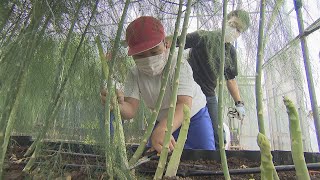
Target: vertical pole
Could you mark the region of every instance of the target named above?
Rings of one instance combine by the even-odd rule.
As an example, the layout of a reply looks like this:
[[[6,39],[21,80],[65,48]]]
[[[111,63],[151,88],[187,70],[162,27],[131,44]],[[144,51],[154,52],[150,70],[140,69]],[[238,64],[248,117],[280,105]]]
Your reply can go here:
[[[316,97],[313,79],[310,63],[308,46],[307,45],[305,37],[301,36],[300,38],[301,46],[305,68],[308,86],[309,93],[312,109],[315,127],[316,129],[317,140],[319,149],[320,149],[320,124],[318,107]],[[302,35],[304,31],[303,17],[302,14],[301,10],[302,4],[301,0],[294,0],[294,4],[296,13],[298,26],[299,30],[299,34]]]

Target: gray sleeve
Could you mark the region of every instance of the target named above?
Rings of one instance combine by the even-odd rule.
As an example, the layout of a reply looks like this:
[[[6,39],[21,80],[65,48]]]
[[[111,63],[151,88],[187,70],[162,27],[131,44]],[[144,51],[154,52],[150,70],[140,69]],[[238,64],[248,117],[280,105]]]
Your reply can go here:
[[[133,68],[128,72],[128,74],[125,82],[125,86],[124,95],[125,97],[129,97],[134,98],[138,100],[140,99],[139,88],[137,78],[137,72],[134,71],[137,69]]]
[[[193,86],[195,82],[193,78],[193,73],[191,68],[188,62],[183,60],[182,64],[181,62],[180,72],[179,81],[179,85],[177,95],[184,95],[188,96],[193,97],[193,96],[194,87]]]

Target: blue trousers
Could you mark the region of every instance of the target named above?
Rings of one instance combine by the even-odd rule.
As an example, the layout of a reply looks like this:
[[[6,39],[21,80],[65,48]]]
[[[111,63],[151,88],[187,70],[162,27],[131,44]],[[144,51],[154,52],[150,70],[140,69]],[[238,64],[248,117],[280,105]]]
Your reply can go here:
[[[195,149],[212,150],[216,150],[215,146],[214,131],[212,127],[212,123],[208,112],[208,108],[204,107],[196,114],[190,119],[190,124],[188,132],[187,139],[185,143],[184,149]],[[172,134],[176,141],[177,141],[180,131],[181,126]],[[147,146],[151,148],[151,142],[149,141]]]

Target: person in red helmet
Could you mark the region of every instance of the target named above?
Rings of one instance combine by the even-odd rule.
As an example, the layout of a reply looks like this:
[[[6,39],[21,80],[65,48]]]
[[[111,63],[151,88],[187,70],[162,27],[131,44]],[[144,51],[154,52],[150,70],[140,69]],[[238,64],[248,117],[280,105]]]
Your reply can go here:
[[[144,101],[148,108],[155,109],[157,99],[160,92],[161,80],[163,74],[163,70],[167,62],[169,51],[167,44],[165,42],[165,36],[164,27],[158,19],[148,16],[143,16],[138,18],[129,24],[126,30],[126,42],[129,48],[128,53],[134,60],[136,66],[132,67],[126,79],[124,94],[118,92],[118,100],[122,117],[124,119],[130,119],[134,117],[138,109],[140,100]],[[198,84],[194,81],[191,67],[186,60],[182,60],[180,71],[179,85],[178,87],[176,109],[174,114],[172,134],[169,146],[170,150],[173,150],[178,136],[183,119],[183,105],[185,104],[191,108],[191,119],[187,138],[184,149],[198,149],[215,150],[214,134],[211,121],[206,104],[206,98]],[[168,111],[169,110],[173,84],[173,78],[177,57],[174,53],[171,72],[169,72],[169,79],[158,117],[150,139],[150,143],[153,148],[161,153],[166,128]]]

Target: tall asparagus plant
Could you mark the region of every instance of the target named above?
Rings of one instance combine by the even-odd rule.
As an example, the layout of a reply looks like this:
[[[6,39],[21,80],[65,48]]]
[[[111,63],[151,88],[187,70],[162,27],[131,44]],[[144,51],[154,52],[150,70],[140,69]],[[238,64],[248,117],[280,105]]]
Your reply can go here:
[[[146,131],[139,146],[132,157],[129,162],[129,166],[131,166],[138,161],[139,158],[142,154],[144,150],[146,144],[151,134],[157,118],[162,102],[165,92],[167,85],[167,84],[169,77],[169,73],[171,69],[173,55],[175,50],[176,43],[179,29],[180,25],[180,21],[182,12],[183,0],[180,0],[178,13],[175,25],[175,30],[173,36],[172,42],[168,59],[167,63],[165,67],[161,81],[161,86],[159,95],[156,104],[155,109],[152,111],[150,123],[148,126]]]
[[[115,62],[118,51],[120,44],[121,32],[122,34],[125,18],[126,18],[130,2],[130,0],[126,0],[124,9],[123,10],[122,14],[118,27],[115,40],[112,51],[111,62],[109,68],[109,73],[107,79],[107,92],[111,92],[112,90],[112,77],[114,70]],[[105,153],[106,159],[106,165],[107,169],[106,170],[111,180],[113,177],[112,158],[111,154],[112,152],[110,148],[112,148],[110,138],[110,107],[109,105],[111,101],[111,96],[107,96],[106,101],[105,111],[106,115],[105,124],[106,134],[104,135],[106,138],[106,144],[107,144]],[[106,71],[105,74],[106,76]]]
[[[316,95],[315,90],[312,73],[309,56],[309,51],[306,40],[304,36],[300,37],[301,46],[306,74],[307,79],[308,87],[313,114],[314,122],[316,130],[317,139],[319,150],[320,148],[320,120],[318,107]],[[299,34],[302,35],[304,32],[304,26],[302,12],[301,13],[302,1],[300,0],[294,0],[294,4],[296,13],[298,26],[299,30]]]
[[[25,155],[26,156],[27,156],[32,153],[32,152],[39,144],[42,139],[49,128],[49,123],[55,118],[53,114],[57,109],[58,107],[59,102],[61,99],[62,92],[64,91],[65,87],[66,84],[68,80],[72,75],[75,71],[75,68],[77,57],[83,42],[89,26],[91,21],[93,18],[95,14],[99,1],[100,0],[96,0],[95,4],[93,8],[92,13],[83,33],[76,51],[74,55],[70,66],[67,72],[66,76],[62,82],[60,87],[55,97],[51,99],[50,103],[46,112],[46,116],[45,123],[44,127],[41,129],[36,139],[29,148]],[[25,166],[32,166],[32,161],[29,161],[27,165]],[[34,156],[36,157],[35,153]],[[37,151],[33,152],[36,153],[36,152]]]
[[[291,146],[292,158],[294,163],[297,177],[298,180],[309,180],[310,178],[306,164],[304,155],[302,137],[300,122],[297,110],[291,100],[290,100],[286,97],[283,98],[283,99],[285,106],[286,104],[287,111],[289,118],[289,126],[290,130]]]
[[[4,130],[1,126],[1,131],[5,132],[4,139],[0,138],[0,142],[2,150],[0,156],[0,179],[2,174],[3,166],[5,155],[11,134],[16,118],[17,109],[19,104],[21,100],[21,94],[24,90],[25,85],[26,75],[28,71],[28,68],[34,56],[33,51],[41,44],[41,40],[48,25],[51,18],[51,16],[47,16],[42,26],[40,22],[39,17],[33,17],[27,32],[31,34],[27,40],[33,40],[29,48],[22,50],[23,54],[25,54],[25,58],[24,56],[17,69],[18,74],[16,79],[12,83],[10,95],[8,98],[13,98],[8,100],[12,102],[8,111],[8,122],[3,121],[1,122],[5,125]],[[39,28],[40,32],[35,31],[35,28]],[[39,16],[41,17],[45,16],[45,13],[43,13]],[[29,41],[24,41],[25,44]],[[4,115],[3,118],[7,118]]]
[[[15,70],[16,68],[16,73],[14,77],[10,87],[7,91],[7,96],[4,107],[5,107],[2,117],[0,119],[0,145],[2,145],[4,139],[5,131],[9,117],[11,113],[17,97],[19,83],[20,83],[22,72],[27,70],[28,65],[33,58],[32,58],[40,41],[44,34],[46,28],[51,17],[47,16],[45,23],[41,26],[41,19],[45,17],[45,12],[41,12],[36,15],[33,15],[30,21],[30,23],[23,32],[18,36],[25,39],[20,46],[20,40],[22,40],[18,38],[14,43],[17,48],[19,52],[18,54],[11,52],[14,52],[9,50],[14,47],[9,45],[9,49],[4,57],[4,61],[13,61],[16,63]],[[39,6],[37,2],[35,2],[31,10],[30,14],[36,6]],[[41,29],[39,33],[37,29]]]
[[[256,105],[258,122],[259,128],[259,132],[265,136],[265,131],[263,115],[262,93],[262,68],[264,53],[265,42],[264,39],[264,26],[265,18],[266,2],[265,0],[261,0],[260,3],[260,10],[259,29],[259,33],[257,57],[256,68],[256,80],[255,84],[256,94]],[[271,151],[270,150],[270,147],[269,149],[265,149],[263,150],[265,153],[261,153],[261,168],[265,168],[266,163],[262,162],[266,160],[264,156],[267,150]],[[273,177],[271,178],[279,179],[279,178],[275,169],[274,167],[273,172]],[[269,164],[272,163],[273,165],[272,158],[267,159],[270,161]],[[266,139],[265,137],[265,141],[268,141],[267,137]],[[262,171],[260,175],[263,175]],[[259,140],[259,136],[258,134],[258,138]],[[260,146],[261,151],[262,151],[261,147]]]
[[[103,112],[105,115],[102,121],[102,130],[103,138],[102,136],[103,143],[102,143],[105,149],[106,162],[107,172],[108,176],[112,179],[113,177],[113,173],[112,168],[113,170],[112,161],[111,150],[109,149],[113,148],[111,146],[112,144],[110,140],[110,108],[109,104],[111,103],[106,103],[106,107],[103,107]],[[106,61],[105,53],[103,51],[102,45],[101,41],[100,36],[97,36],[95,40],[97,45],[101,63],[102,68],[102,72],[105,79],[108,79],[109,75],[109,67]],[[110,89],[112,89],[111,86]]]
[[[121,120],[121,116],[119,107],[118,103],[117,98],[114,91],[112,99],[114,105],[115,121],[115,132],[114,137],[115,135],[114,142],[117,142],[117,146],[116,149],[117,149],[119,153],[120,163],[120,167],[119,167],[124,174],[126,175],[126,178],[124,179],[135,179],[128,168],[128,160],[126,152],[125,138],[124,135],[123,128]]]
[[[266,2],[265,0],[261,0],[260,3],[260,10],[259,29],[258,50],[257,54],[256,69],[255,89],[256,93],[256,105],[258,122],[259,128],[259,132],[265,135],[265,131],[263,115],[262,93],[262,68],[264,52],[264,46],[263,42],[264,32],[264,26],[265,16]]]
[[[223,126],[223,119],[222,115],[223,109],[223,87],[224,89],[223,82],[224,69],[225,61],[225,39],[224,41],[225,35],[227,11],[227,0],[223,0],[223,14],[222,31],[220,47],[220,59],[219,76],[218,85],[219,89],[218,96],[218,130],[220,154],[221,162],[224,175],[224,176],[226,180],[231,180],[230,175],[228,169],[227,159],[225,149],[224,143]]]
[[[163,147],[161,153],[157,169],[155,174],[154,179],[162,179],[163,174],[165,166],[166,166],[167,158],[169,150],[169,144],[172,133],[172,129],[174,116],[176,107],[177,97],[177,92],[179,84],[179,76],[182,59],[183,52],[184,50],[185,42],[189,20],[189,18],[191,10],[191,0],[188,0],[185,15],[182,31],[179,41],[180,42],[179,47],[176,66],[175,68],[174,81],[173,79],[174,84],[172,90],[172,94],[171,98],[170,107],[168,111],[167,123],[167,127],[164,139]],[[180,5],[182,4],[181,2]]]
[[[15,88],[17,89],[17,92],[15,100],[13,100],[13,106],[10,112],[9,118],[7,124],[5,131],[4,139],[3,139],[1,147],[0,160],[0,179],[2,179],[3,172],[3,168],[5,157],[11,134],[13,127],[15,123],[17,110],[22,97],[22,93],[24,89],[25,85],[26,75],[27,69],[26,71],[26,66],[25,66],[20,70],[17,85]]]

